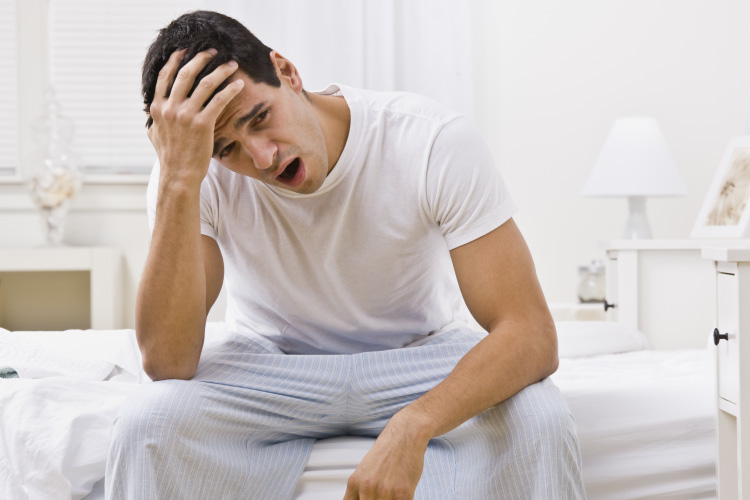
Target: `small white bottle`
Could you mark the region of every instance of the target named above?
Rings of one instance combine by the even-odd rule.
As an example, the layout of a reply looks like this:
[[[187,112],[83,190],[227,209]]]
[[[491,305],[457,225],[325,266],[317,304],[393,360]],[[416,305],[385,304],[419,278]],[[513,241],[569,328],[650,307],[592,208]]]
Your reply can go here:
[[[602,261],[598,260],[593,260],[591,264],[587,266],[580,266],[578,269],[578,285],[577,290],[579,301],[583,303],[589,303],[604,302],[606,289],[605,284],[605,267]]]

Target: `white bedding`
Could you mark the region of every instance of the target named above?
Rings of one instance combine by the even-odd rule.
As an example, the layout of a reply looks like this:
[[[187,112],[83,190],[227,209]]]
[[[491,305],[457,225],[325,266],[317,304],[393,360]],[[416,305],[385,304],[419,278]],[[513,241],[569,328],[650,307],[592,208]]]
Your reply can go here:
[[[561,390],[576,420],[583,461],[583,480],[590,500],[676,499],[716,499],[715,470],[715,421],[714,374],[712,353],[708,350],[646,351],[561,360],[560,368],[552,378]]]
[[[641,351],[563,359],[554,378],[570,406],[577,423],[583,461],[583,475],[590,500],[654,498],[667,499],[715,499],[714,383],[711,352],[706,350]],[[14,366],[23,377],[43,377],[0,380],[0,499],[34,498],[55,499],[103,498],[101,483],[112,424],[123,398],[145,380],[132,330],[115,331],[57,332],[0,332],[0,367]],[[311,500],[343,497],[346,479],[373,441],[368,439],[347,437],[320,441],[315,447],[294,499]],[[223,324],[211,324],[207,334],[207,344],[220,341],[224,334]]]

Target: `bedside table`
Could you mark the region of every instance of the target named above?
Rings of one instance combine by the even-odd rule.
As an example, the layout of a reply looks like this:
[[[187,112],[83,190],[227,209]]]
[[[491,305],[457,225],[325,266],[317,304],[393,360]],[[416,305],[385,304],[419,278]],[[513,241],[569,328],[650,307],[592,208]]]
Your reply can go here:
[[[43,328],[22,326],[18,329],[60,330],[70,328],[114,329],[122,328],[122,257],[119,249],[104,247],[66,247],[24,248],[0,247],[0,280],[4,303],[0,309],[4,314],[2,320],[10,322],[12,313],[16,324],[25,317],[38,321],[41,316],[51,316],[46,322],[55,325]],[[88,291],[83,306],[79,301],[73,305],[68,296],[75,292],[57,284],[55,279],[72,272],[83,272]],[[54,322],[65,316],[56,301],[63,302],[65,307],[75,307],[89,310],[87,325],[75,326],[59,326]],[[29,279],[33,280],[35,288],[29,290]],[[50,295],[49,290],[58,288],[55,294]],[[40,302],[40,296],[47,300]]]
[[[713,262],[701,258],[701,249],[707,247],[750,247],[750,239],[676,239],[672,240],[650,239],[646,240],[619,240],[603,242],[602,247],[606,255],[606,298],[608,303],[615,305],[606,312],[608,321],[615,321],[640,330],[648,337],[654,349],[705,348],[706,335],[713,327],[711,316],[713,311],[710,305],[714,302],[715,267]]]
[[[558,302],[550,302],[548,305],[554,321],[607,321],[603,303]]]
[[[714,341],[716,348],[717,386],[717,441],[718,445],[717,464],[717,481],[719,500],[750,499],[750,248],[711,247],[702,249],[702,258],[714,261],[716,286],[715,290]]]

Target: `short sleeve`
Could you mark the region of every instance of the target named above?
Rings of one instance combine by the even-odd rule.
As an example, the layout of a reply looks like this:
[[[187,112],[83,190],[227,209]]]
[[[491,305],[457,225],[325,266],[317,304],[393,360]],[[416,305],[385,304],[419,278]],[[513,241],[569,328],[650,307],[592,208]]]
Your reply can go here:
[[[425,188],[426,202],[430,216],[437,224],[450,250],[470,242],[494,230],[512,217],[517,209],[483,139],[466,117],[457,117],[443,126],[437,134],[431,149],[426,171]]]
[[[209,174],[206,178],[202,181],[200,192],[200,219],[201,233],[217,240],[217,223],[214,216],[217,212],[213,196],[211,194]],[[159,187],[159,174],[160,170],[158,160],[156,160],[152,169],[147,189],[147,211],[150,230],[152,234],[155,222]]]

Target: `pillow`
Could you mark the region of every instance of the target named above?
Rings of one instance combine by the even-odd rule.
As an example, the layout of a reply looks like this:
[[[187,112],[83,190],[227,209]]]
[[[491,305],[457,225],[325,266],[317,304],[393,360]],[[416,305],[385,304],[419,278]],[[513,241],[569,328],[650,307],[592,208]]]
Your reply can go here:
[[[645,335],[637,329],[615,322],[603,321],[555,321],[558,337],[558,356],[562,358],[569,358],[593,356],[597,355],[619,353],[649,349],[650,345]]]

